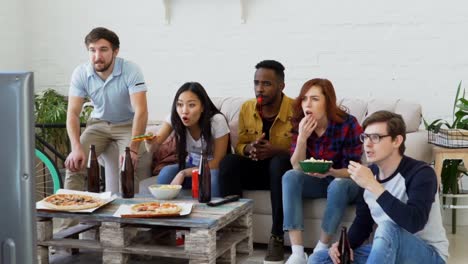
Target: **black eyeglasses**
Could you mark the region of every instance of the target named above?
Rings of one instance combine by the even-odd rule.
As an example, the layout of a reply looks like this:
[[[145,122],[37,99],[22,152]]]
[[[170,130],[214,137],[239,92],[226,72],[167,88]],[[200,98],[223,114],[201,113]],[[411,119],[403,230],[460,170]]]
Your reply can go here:
[[[392,135],[387,135],[371,134],[361,133],[359,137],[361,142],[365,143],[365,139],[370,139],[370,141],[374,144],[376,144],[380,142],[381,138],[388,137]]]

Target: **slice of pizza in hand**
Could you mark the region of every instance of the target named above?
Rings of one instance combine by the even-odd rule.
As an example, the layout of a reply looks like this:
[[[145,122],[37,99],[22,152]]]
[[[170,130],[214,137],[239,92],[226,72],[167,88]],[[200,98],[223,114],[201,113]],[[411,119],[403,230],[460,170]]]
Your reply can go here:
[[[178,216],[182,210],[182,207],[174,203],[170,203],[148,202],[136,204],[131,207],[132,214],[128,215],[124,215],[121,217],[153,217],[174,216]]]
[[[54,194],[43,199],[42,202],[44,206],[51,209],[60,210],[82,210],[87,209],[96,208],[100,206],[105,203],[101,199],[87,195],[79,194]]]
[[[149,132],[149,133],[137,136],[133,136],[132,139],[132,141],[137,141],[150,140],[154,138],[156,136],[152,134],[154,133]]]

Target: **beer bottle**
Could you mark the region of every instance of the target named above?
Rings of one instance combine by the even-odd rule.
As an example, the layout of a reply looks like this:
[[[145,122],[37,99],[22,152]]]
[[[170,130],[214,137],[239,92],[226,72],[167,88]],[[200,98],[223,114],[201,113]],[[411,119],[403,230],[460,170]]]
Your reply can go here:
[[[134,196],[134,170],[129,147],[127,147],[126,146],[124,159],[122,165],[120,178],[122,195],[123,198],[133,198]]]
[[[202,154],[199,166],[198,174],[199,185],[198,183],[199,190],[198,201],[201,203],[206,203],[210,202],[211,198],[211,174],[208,162],[206,153],[201,152],[203,153]]]
[[[87,168],[88,180],[87,178],[88,186],[88,192],[94,192],[99,193],[100,191],[100,170],[99,166],[95,149],[95,145],[90,145],[89,157],[88,158]]]
[[[347,229],[344,225],[341,230],[340,241],[339,239],[338,249],[340,253],[340,263],[343,264],[351,264],[351,251],[349,241],[347,235]]]

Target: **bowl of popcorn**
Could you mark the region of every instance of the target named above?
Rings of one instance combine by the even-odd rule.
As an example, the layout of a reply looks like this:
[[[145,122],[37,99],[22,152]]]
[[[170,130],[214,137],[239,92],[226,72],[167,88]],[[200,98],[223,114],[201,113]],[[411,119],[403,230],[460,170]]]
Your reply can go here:
[[[150,185],[148,188],[152,195],[156,198],[162,200],[168,200],[176,198],[179,193],[180,193],[182,186],[180,185],[159,184],[153,184],[155,185]]]
[[[312,157],[312,158],[301,161],[299,163],[303,171],[307,173],[320,173],[322,174],[327,172],[330,168],[333,162],[331,161],[320,159],[317,160]]]

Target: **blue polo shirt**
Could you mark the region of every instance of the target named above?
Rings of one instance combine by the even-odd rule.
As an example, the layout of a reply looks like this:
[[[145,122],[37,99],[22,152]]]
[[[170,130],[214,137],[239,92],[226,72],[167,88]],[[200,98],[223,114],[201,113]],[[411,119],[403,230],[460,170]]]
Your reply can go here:
[[[116,57],[112,74],[104,81],[98,76],[90,62],[78,66],[73,72],[69,92],[69,96],[76,96],[84,98],[89,97],[94,105],[94,109],[91,114],[91,118],[95,118],[113,123],[119,123],[128,121],[133,119],[134,115],[134,111],[131,105],[130,95],[137,92],[147,91],[147,89],[142,72],[136,64],[118,57]]]

